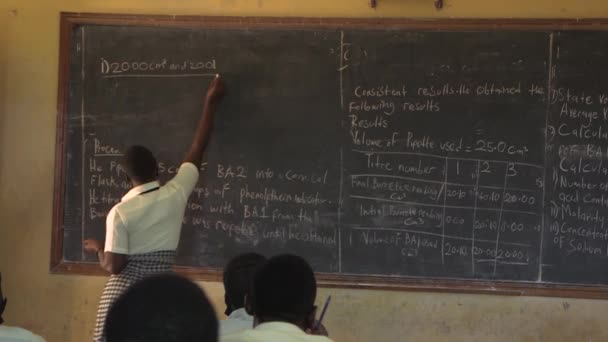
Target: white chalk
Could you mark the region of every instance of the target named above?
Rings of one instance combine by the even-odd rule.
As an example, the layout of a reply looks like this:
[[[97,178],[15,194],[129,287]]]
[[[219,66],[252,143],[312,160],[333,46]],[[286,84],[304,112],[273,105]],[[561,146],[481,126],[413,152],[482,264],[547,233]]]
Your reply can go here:
[[[218,75],[217,73],[215,77],[217,78],[221,77],[220,76],[219,72]]]

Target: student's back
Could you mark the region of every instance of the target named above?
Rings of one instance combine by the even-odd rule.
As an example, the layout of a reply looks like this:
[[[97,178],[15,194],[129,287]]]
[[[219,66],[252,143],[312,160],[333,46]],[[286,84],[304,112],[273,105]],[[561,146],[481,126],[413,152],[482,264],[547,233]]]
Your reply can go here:
[[[105,243],[92,239],[87,239],[82,243],[85,250],[96,255],[102,269],[112,274],[106,283],[98,307],[94,336],[95,342],[105,342],[103,330],[108,310],[120,295],[136,282],[148,276],[170,272],[175,261],[187,201],[198,180],[203,153],[207,145],[212,127],[214,113],[223,95],[223,83],[217,75],[209,86],[204,108],[190,148],[174,178],[162,187],[159,181],[159,169],[157,160],[151,151],[145,147],[135,145],[126,150],[120,165],[133,187],[107,214],[106,225]]]
[[[38,336],[27,330],[21,328],[2,325],[0,325],[0,342],[46,342],[42,337]]]
[[[282,322],[269,322],[258,325],[253,329],[247,330],[221,338],[220,342],[331,342],[333,341],[324,336],[320,336],[307,334],[295,325]]]

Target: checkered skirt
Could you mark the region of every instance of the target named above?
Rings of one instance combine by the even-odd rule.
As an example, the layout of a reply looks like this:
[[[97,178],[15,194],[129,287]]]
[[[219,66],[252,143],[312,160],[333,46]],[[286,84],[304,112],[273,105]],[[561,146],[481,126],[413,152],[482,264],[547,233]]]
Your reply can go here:
[[[132,285],[145,277],[157,274],[171,272],[176,256],[176,251],[159,251],[150,253],[133,255],[128,255],[126,268],[120,274],[111,276],[105,286],[98,309],[94,334],[94,342],[105,342],[104,328],[106,316],[112,304]]]

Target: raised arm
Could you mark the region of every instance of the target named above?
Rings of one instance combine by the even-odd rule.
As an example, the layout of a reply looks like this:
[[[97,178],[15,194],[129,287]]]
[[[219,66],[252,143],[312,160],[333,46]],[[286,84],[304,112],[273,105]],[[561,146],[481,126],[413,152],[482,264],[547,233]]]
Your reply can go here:
[[[189,162],[198,167],[201,165],[202,157],[208,143],[213,124],[213,121],[216,109],[224,94],[224,87],[223,82],[218,75],[214,78],[209,87],[206,96],[203,112],[196,129],[192,144],[183,162]]]

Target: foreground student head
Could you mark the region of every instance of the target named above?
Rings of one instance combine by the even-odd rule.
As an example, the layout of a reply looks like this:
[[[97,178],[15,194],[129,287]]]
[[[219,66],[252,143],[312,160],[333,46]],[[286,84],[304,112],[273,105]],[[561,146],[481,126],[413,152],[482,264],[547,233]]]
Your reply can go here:
[[[0,325],[4,323],[3,317],[2,316],[6,307],[7,301],[7,299],[3,296],[2,287],[1,280],[2,282],[2,276],[0,272]]]
[[[315,318],[316,280],[312,269],[304,259],[293,255],[281,255],[270,259],[259,269],[254,278],[254,284],[251,298],[247,298],[247,308],[255,315],[255,328],[222,337],[221,342],[266,342],[270,341],[293,342],[332,342],[328,337],[308,334],[313,328]]]
[[[281,255],[272,258],[258,271],[254,279],[254,287],[251,305],[257,324],[276,321],[291,323],[303,330],[311,329],[315,321],[316,308],[315,303],[317,289],[315,276],[311,267],[303,258],[293,255]]]
[[[255,273],[266,260],[265,256],[255,253],[246,253],[231,259],[224,269],[223,280],[225,291],[225,300],[226,308],[225,313],[229,318],[220,322],[220,336],[222,336],[253,328],[253,317],[245,310],[245,299],[253,297],[251,292]]]
[[[201,288],[187,279],[179,276],[167,274],[147,278],[135,284],[121,296],[111,308],[106,319],[105,331],[108,342],[216,342],[218,337],[218,323],[213,309]]]
[[[245,307],[245,298],[250,297],[255,273],[266,261],[265,257],[256,253],[246,253],[237,256],[229,261],[224,270],[223,279],[225,290],[225,301],[226,307],[225,314],[229,316],[234,311]]]
[[[2,290],[1,281],[2,283],[2,275],[0,272],[0,341],[4,341],[11,342],[9,341],[30,342],[46,342],[43,338],[27,330],[17,327],[7,326],[3,324],[4,322],[2,316],[7,304],[7,300],[4,296]]]

